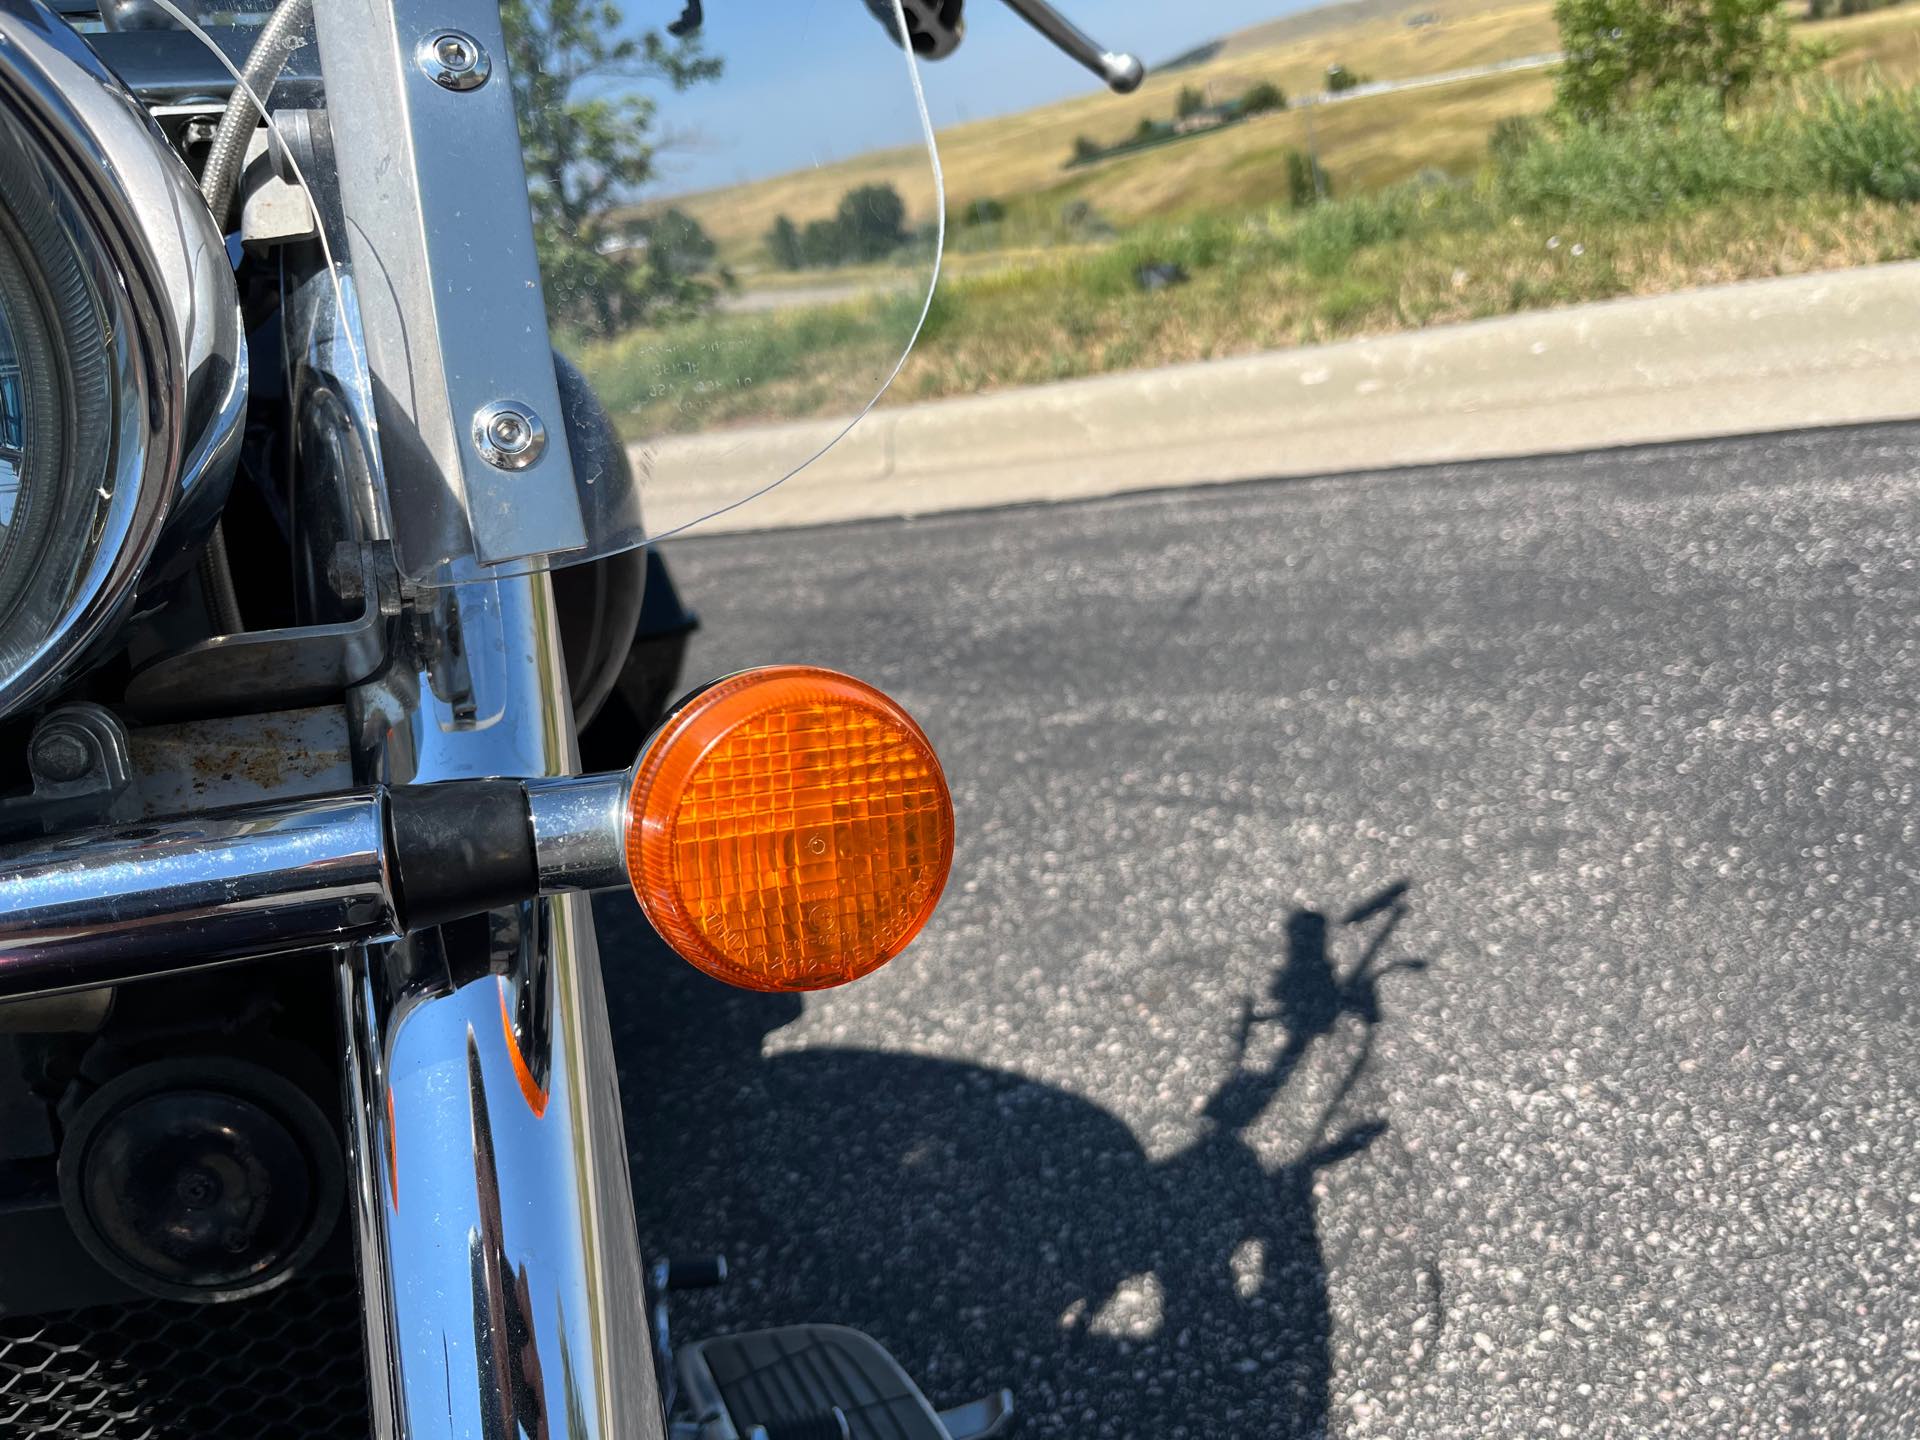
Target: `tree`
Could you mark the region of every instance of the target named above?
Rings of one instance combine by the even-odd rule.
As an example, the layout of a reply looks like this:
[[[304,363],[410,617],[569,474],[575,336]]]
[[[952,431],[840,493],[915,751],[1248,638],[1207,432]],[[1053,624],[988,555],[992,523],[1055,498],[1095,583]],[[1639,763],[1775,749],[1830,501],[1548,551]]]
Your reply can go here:
[[[1073,157],[1075,161],[1084,163],[1097,159],[1104,153],[1103,147],[1088,136],[1081,135],[1076,137],[1073,143]]]
[[[886,258],[908,240],[905,224],[906,205],[893,185],[881,183],[858,187],[844,195],[838,207],[835,223],[842,233],[849,258],[871,261]]]
[[[805,266],[805,256],[800,232],[790,217],[781,213],[766,237],[766,245],[775,264],[786,270],[799,270]]]
[[[1162,126],[1150,117],[1142,117],[1136,129],[1134,138],[1137,142],[1152,140],[1158,137],[1162,132]]]
[[[836,219],[824,219],[810,222],[801,234],[801,248],[805,265],[810,268],[830,268],[845,263],[850,257],[847,236]]]
[[[1289,150],[1286,161],[1289,204],[1293,209],[1305,209],[1331,197],[1331,182],[1325,171],[1314,158],[1299,150]]]
[[[1287,107],[1287,98],[1284,91],[1277,85],[1271,82],[1264,81],[1255,84],[1242,95],[1238,103],[1238,110],[1243,115],[1249,116],[1282,110]]]
[[[1328,66],[1326,74],[1327,90],[1331,93],[1339,93],[1353,89],[1365,82],[1365,77],[1357,72],[1353,71],[1343,64],[1336,63]]]
[[[556,322],[607,331],[631,324],[658,310],[697,304],[706,287],[689,288],[651,266],[636,267],[598,248],[616,206],[631,199],[654,174],[656,101],[638,87],[663,84],[678,90],[720,74],[720,60],[701,53],[695,40],[672,41],[656,30],[624,33],[625,17],[613,0],[502,0],[501,8],[538,249],[550,315]]]
[[[1555,13],[1566,58],[1556,81],[1557,104],[1562,113],[1582,121],[1605,120],[1652,94],[1672,89],[1709,91],[1724,107],[1760,83],[1792,73],[1818,57],[1813,48],[1794,42],[1780,0],[1556,0]]]
[[[676,208],[670,208],[650,224],[647,235],[649,261],[668,275],[686,279],[709,269],[717,254],[715,243],[700,224],[690,216]]]
[[[1176,102],[1176,114],[1180,119],[1196,115],[1206,108],[1206,100],[1204,95],[1199,89],[1192,87],[1183,87],[1178,94]]]

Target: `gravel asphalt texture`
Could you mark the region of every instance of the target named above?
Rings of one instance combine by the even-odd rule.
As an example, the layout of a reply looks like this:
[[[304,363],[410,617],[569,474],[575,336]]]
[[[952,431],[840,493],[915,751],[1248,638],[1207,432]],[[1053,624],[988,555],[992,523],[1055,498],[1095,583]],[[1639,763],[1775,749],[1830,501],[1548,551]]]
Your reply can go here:
[[[905,701],[942,749],[959,812],[959,853],[944,907],[912,950],[875,978],[803,1001],[730,992],[661,957],[631,906],[608,905],[603,932],[644,1241],[653,1252],[727,1254],[730,1285],[674,1300],[678,1333],[839,1320],[879,1336],[942,1406],[1009,1384],[1027,1437],[1910,1435],[1920,1432],[1920,980],[1915,973],[1920,431],[1878,428],[1208,490],[677,543],[668,558],[701,617],[688,679],[778,659],[847,668]]]

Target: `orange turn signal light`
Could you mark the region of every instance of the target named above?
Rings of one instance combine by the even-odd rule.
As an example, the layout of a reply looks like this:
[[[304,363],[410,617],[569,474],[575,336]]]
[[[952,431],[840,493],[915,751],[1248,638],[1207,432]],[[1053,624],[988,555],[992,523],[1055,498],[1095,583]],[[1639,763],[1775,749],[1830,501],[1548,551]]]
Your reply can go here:
[[[737,987],[769,991],[816,990],[858,979],[899,954],[932,916],[952,865],[955,815],[941,767],[926,735],[901,707],[870,685],[826,669],[783,665],[742,672],[695,694],[665,723],[635,767],[625,848],[629,879],[651,923],[672,948],[698,968]]]

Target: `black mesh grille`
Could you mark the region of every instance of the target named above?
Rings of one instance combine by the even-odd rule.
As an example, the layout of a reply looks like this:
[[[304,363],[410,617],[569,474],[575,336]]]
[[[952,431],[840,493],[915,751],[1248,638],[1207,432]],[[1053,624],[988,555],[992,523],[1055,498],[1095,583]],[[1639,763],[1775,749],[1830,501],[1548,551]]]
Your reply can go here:
[[[0,1321],[0,1435],[12,1440],[255,1440],[266,1435],[304,1440],[365,1440],[370,1431],[358,1301],[353,1276],[349,1275],[293,1282],[256,1299],[217,1307],[145,1299],[119,1306]]]

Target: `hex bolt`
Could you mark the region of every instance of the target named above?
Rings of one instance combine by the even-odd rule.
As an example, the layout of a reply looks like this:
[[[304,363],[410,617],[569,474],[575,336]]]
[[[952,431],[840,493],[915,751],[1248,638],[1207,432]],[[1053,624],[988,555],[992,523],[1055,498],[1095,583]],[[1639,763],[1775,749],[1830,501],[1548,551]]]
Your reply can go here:
[[[416,63],[426,75],[443,88],[455,91],[470,91],[486,83],[491,73],[491,60],[485,48],[472,35],[456,30],[445,30],[431,34],[421,42],[416,52]]]
[[[56,783],[72,782],[84,778],[92,768],[92,757],[89,748],[79,736],[65,729],[51,729],[34,738],[31,754],[31,768],[37,776]]]
[[[546,448],[547,432],[539,416],[525,405],[512,401],[498,401],[483,407],[475,416],[473,432],[475,445],[484,460],[497,468],[512,471],[525,469],[537,461]]]
[[[505,454],[521,454],[530,442],[531,430],[522,418],[511,413],[504,413],[494,417],[489,429],[489,440]]]

